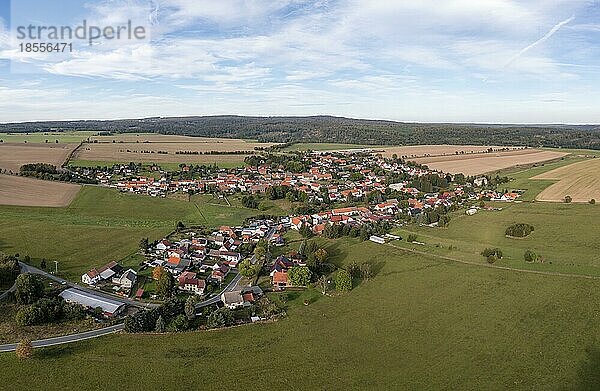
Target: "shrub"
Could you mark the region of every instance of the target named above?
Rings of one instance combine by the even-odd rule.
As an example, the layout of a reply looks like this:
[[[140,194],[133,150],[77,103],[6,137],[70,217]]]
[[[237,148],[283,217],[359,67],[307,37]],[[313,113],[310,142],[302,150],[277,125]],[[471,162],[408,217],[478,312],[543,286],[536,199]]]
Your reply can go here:
[[[526,250],[524,254],[524,260],[529,263],[532,263],[538,261],[540,258],[540,256],[533,251],[531,250]]]
[[[531,225],[524,223],[518,223],[510,226],[505,230],[505,234],[506,236],[517,237],[521,238],[529,235],[534,231],[534,227]]]
[[[35,302],[42,297],[44,289],[43,283],[41,281],[38,277],[29,273],[25,273],[18,276],[16,280],[16,285],[15,296],[18,304],[31,304]]]
[[[589,204],[593,205],[597,202],[596,201],[595,199],[591,199],[589,202]]]
[[[503,255],[502,251],[498,248],[485,248],[481,253],[481,255],[485,257],[488,261],[491,256],[495,257],[494,263],[496,259],[497,260],[502,259]]]
[[[32,357],[33,355],[33,349],[31,341],[27,339],[22,339],[17,346],[15,351],[16,355],[19,359],[28,359]]]
[[[350,274],[347,270],[342,269],[338,272],[336,276],[335,281],[336,290],[342,292],[347,292],[351,290],[352,288],[352,278]]]
[[[564,198],[564,202],[567,203],[571,203],[572,201],[572,197],[568,195]]]
[[[417,241],[417,235],[413,233],[409,234],[407,238],[407,242],[411,243]]]

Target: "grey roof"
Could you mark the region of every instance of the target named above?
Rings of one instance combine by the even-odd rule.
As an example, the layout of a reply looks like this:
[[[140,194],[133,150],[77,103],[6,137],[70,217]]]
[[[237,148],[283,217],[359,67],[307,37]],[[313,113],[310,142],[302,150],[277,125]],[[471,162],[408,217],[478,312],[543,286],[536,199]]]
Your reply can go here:
[[[114,314],[120,310],[125,304],[115,300],[99,296],[83,291],[72,288],[68,288],[59,294],[65,301],[74,302],[90,308],[95,308],[100,307],[106,313]]]

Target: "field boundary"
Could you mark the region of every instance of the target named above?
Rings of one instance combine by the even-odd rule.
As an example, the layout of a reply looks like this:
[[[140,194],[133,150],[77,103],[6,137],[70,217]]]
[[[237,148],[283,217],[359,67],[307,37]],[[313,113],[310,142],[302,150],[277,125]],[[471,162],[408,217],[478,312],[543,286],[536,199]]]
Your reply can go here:
[[[591,280],[600,280],[600,276],[594,276],[579,274],[575,274],[555,272],[538,271],[536,270],[521,269],[507,266],[502,266],[485,263],[481,263],[473,261],[469,261],[442,255],[434,254],[414,249],[410,249],[396,246],[388,242],[387,246],[394,248],[398,250],[411,253],[445,260],[458,263],[495,269],[526,273],[550,276],[561,277],[575,278]]]

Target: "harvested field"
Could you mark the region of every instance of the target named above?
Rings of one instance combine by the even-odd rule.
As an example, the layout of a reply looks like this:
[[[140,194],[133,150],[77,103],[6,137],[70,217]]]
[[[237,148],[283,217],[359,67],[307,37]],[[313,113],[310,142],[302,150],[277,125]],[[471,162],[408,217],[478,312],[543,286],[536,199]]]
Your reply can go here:
[[[398,157],[411,158],[434,157],[441,156],[455,156],[457,153],[462,155],[469,154],[487,153],[490,148],[495,150],[506,149],[522,149],[523,147],[482,146],[469,145],[416,145],[412,146],[382,147],[369,147],[374,149],[384,151],[383,156],[390,157],[395,153]]]
[[[564,166],[556,169],[533,177],[532,179],[541,180],[553,180],[558,182],[548,187],[539,194],[536,199],[541,201],[558,202],[563,202],[567,195],[572,197],[573,202],[587,202],[593,199],[600,201],[600,159],[592,159]]]
[[[510,151],[474,154],[470,155],[458,155],[418,158],[412,160],[420,164],[426,165],[430,168],[444,172],[453,173],[462,173],[466,175],[478,175],[516,166],[532,164],[542,162],[558,159],[564,156],[568,155],[568,153],[530,149],[519,149]]]
[[[137,134],[133,135],[101,136],[92,137],[100,142],[84,144],[76,153],[73,159],[92,161],[128,162],[185,163],[205,164],[218,162],[235,163],[242,163],[245,157],[254,152],[254,147],[268,147],[275,144],[269,143],[260,143],[237,139],[204,138],[196,137],[174,136],[151,134]],[[232,154],[204,154],[212,151],[223,152]],[[245,153],[235,153],[240,151]]]
[[[60,167],[64,162],[73,149],[77,147],[77,144],[52,144],[40,143],[36,144],[12,143],[0,143],[0,169],[12,170],[14,172],[18,172],[21,166],[28,163],[47,163]]]
[[[0,204],[6,205],[27,206],[60,207],[68,206],[75,197],[81,188],[79,185],[39,180],[30,178],[4,175],[0,175]]]

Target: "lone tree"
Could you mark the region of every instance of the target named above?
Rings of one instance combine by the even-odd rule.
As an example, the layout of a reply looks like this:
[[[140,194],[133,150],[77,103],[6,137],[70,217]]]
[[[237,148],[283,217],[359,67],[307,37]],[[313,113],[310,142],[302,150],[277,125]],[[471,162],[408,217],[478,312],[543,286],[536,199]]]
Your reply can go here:
[[[140,250],[145,253],[146,253],[149,245],[149,241],[148,238],[142,238],[140,241],[139,246]]]
[[[159,316],[156,322],[155,328],[155,332],[159,333],[163,333],[165,332],[166,324],[162,315],[159,315]]]
[[[326,275],[321,275],[323,276],[320,276],[317,282],[317,285],[323,295],[325,295],[326,294],[329,287],[329,282]]]
[[[184,307],[184,311],[187,318],[190,321],[194,320],[196,316],[196,310],[195,306],[196,302],[195,298],[193,296],[189,296],[186,300]]]
[[[312,274],[308,267],[293,267],[288,271],[288,275],[291,285],[296,286],[307,286],[310,282]]]
[[[160,277],[158,281],[156,291],[159,296],[165,298],[171,295],[171,292],[174,285],[174,280],[172,276],[169,272],[163,272]]]
[[[16,355],[19,359],[28,359],[32,357],[33,355],[33,348],[32,344],[30,340],[25,338],[20,341],[17,346],[15,351]]]
[[[366,281],[368,281],[372,276],[372,268],[370,263],[365,262],[360,265],[360,271],[362,278]]]
[[[40,267],[42,270],[46,270],[47,264],[47,263],[45,259],[42,259],[40,262]]]
[[[533,263],[538,261],[541,257],[533,251],[531,250],[526,250],[524,253],[524,260],[529,263]]]
[[[43,296],[44,288],[43,284],[40,279],[36,276],[30,273],[26,273],[18,276],[16,280],[16,285],[15,296],[18,304],[32,304],[34,303]]]
[[[167,271],[161,266],[159,266],[154,268],[152,273],[153,279],[157,281],[161,279],[159,278]]]
[[[596,201],[595,199],[591,199],[589,202],[589,204],[594,205],[595,205]]]
[[[244,277],[249,278],[250,278],[254,277],[257,273],[257,267],[251,263],[252,262],[248,259],[243,260],[238,266],[239,273]]]
[[[567,203],[571,203],[572,201],[572,197],[568,195],[566,197],[565,195],[564,202]]]
[[[352,278],[350,274],[347,270],[342,269],[338,272],[336,276],[335,281],[336,290],[340,292],[347,292],[351,290],[352,288]]]

